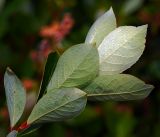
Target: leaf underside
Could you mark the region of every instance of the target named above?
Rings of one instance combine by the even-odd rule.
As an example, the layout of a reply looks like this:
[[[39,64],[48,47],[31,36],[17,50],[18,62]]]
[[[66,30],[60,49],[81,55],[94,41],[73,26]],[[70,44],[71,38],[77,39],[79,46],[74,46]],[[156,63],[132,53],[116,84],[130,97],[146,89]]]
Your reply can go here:
[[[7,68],[7,69],[4,76],[4,84],[7,101],[7,104],[10,118],[11,126],[12,127],[14,127],[16,123],[17,123],[21,116],[24,110],[25,105],[26,101],[26,92],[21,82],[18,78],[13,72],[11,69]]]
[[[53,92],[50,92],[43,96],[35,106],[27,122],[28,124],[37,123],[43,123],[57,121],[62,121],[67,119],[72,118],[78,115],[84,108],[86,104],[87,99],[86,97],[86,93],[76,88],[62,88],[64,89],[60,89]]]
[[[105,37],[116,28],[116,19],[113,11],[111,7],[110,10],[109,10],[104,14],[97,19],[91,27],[86,37],[85,43],[96,43],[97,48],[98,47]]]
[[[29,134],[39,129],[42,125],[40,124],[33,124],[31,125],[27,128],[26,128],[23,130],[19,132],[18,131],[18,136],[24,136]]]
[[[91,100],[104,101],[109,100],[120,101],[133,100],[142,99],[148,96],[151,91],[152,89],[153,91],[153,86],[151,85],[145,84],[144,82],[133,76],[125,74],[115,74],[117,75],[112,75],[100,76],[95,79],[88,87],[86,87],[85,91],[88,95],[88,98]]]
[[[97,49],[93,44],[78,44],[68,49],[60,58],[58,62],[54,73],[51,79],[47,88],[47,92],[52,91],[54,90],[52,89],[58,89],[64,87],[78,87],[83,85],[89,82],[94,78],[95,78],[98,72],[99,62],[99,57]]]

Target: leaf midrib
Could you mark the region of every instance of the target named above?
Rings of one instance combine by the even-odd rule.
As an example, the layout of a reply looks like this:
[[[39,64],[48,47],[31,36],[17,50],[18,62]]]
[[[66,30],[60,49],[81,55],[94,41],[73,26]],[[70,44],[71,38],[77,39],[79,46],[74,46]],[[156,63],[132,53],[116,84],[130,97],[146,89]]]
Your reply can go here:
[[[115,53],[115,52],[119,50],[119,48],[124,47],[125,44],[126,46],[126,42],[127,44],[130,39],[131,41],[135,36],[136,38],[136,34],[137,35],[141,32],[138,31],[137,33],[128,39],[128,41],[123,42],[125,43],[120,47],[119,47],[112,52],[112,53],[105,57],[105,58],[101,63],[105,62],[105,60]],[[138,46],[137,48],[139,48]],[[137,27],[137,29],[138,29],[138,28]]]
[[[30,124],[37,121],[37,120],[46,115],[53,112],[54,111],[62,107],[63,107],[69,103],[74,102],[74,101],[82,98],[86,96],[85,95],[80,97],[65,103],[59,106],[54,109],[47,112],[42,115],[41,115],[37,118],[35,120],[31,120],[34,122],[29,123],[31,122],[27,123]]]
[[[61,83],[61,85],[53,88],[47,91],[48,92],[52,91],[50,90],[58,89],[63,87],[63,85],[67,79],[71,78],[70,77],[77,69],[83,62],[88,55],[89,57],[89,55],[91,51],[94,47],[91,45],[89,46],[92,46],[88,52],[85,56],[82,57],[84,57],[81,61],[77,66],[78,67],[74,67],[76,68],[72,71],[73,72],[69,74],[71,75],[67,75],[69,76],[63,81],[63,83]]]
[[[88,97],[103,96],[107,96],[114,95],[127,94],[129,94],[136,93],[136,92],[148,89],[152,88],[153,87],[149,87],[147,88],[142,88],[138,90],[135,90],[131,92],[127,92],[115,93],[102,93],[98,94],[100,93],[96,94],[97,93],[93,94],[87,94]]]
[[[16,92],[15,87],[15,80],[16,80],[15,76],[11,76],[14,78],[12,79],[14,83],[11,90],[13,98],[13,110],[12,108],[13,112],[11,112],[12,114],[11,127],[13,127],[15,123],[15,117],[14,119],[15,113],[15,96],[14,92]],[[8,81],[10,85],[12,85],[9,79]]]

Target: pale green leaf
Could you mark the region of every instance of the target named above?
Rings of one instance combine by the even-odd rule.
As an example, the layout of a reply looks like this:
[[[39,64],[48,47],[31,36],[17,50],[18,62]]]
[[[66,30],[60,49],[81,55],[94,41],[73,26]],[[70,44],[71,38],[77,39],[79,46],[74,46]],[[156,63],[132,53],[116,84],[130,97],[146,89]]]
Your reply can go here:
[[[118,101],[133,100],[142,99],[148,96],[151,91],[152,91],[153,87],[152,85],[145,84],[144,82],[133,76],[125,74],[115,74],[117,75],[112,75],[100,76],[95,79],[91,84],[86,87],[85,91],[88,95],[89,99],[94,100],[102,101],[111,100]]]
[[[7,104],[10,118],[11,126],[12,127],[14,127],[16,123],[17,123],[21,116],[24,110],[25,105],[26,101],[26,92],[21,82],[18,78],[13,72],[11,69],[7,68],[7,69],[4,76],[4,84],[7,101]]]
[[[102,42],[98,48],[100,59],[100,75],[107,74],[116,74],[120,73],[129,68],[137,61],[142,54],[144,50],[145,46],[145,40],[147,28],[147,25],[143,25],[143,26],[136,27],[130,26],[123,26],[118,28],[113,31],[107,36],[105,38]]]
[[[52,91],[50,90],[57,89],[63,87],[75,87],[83,85],[87,83],[93,79],[97,74],[98,73],[99,61],[99,57],[97,49],[93,44],[78,44],[80,45],[76,45],[68,49],[60,58],[57,64],[56,68],[52,77],[47,88],[47,92]]]
[[[51,92],[50,92],[43,96],[35,106],[27,122],[28,124],[37,123],[43,123],[57,121],[61,121],[72,118],[78,115],[82,112],[85,107],[87,99],[86,97],[86,93],[76,88],[64,88]]]
[[[8,137],[17,137],[18,132],[15,130],[11,131],[7,136]]]
[[[111,7],[110,10],[109,10],[104,14],[97,19],[91,27],[86,37],[85,43],[96,43],[97,48],[98,47],[105,37],[106,36],[112,31],[116,28],[116,19],[113,11]]]

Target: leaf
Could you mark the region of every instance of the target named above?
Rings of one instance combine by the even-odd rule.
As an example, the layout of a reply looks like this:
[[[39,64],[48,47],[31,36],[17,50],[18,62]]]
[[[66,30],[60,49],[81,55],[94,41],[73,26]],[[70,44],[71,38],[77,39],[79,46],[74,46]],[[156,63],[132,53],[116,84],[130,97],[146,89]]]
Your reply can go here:
[[[3,9],[5,2],[5,0],[0,0],[0,14]]]
[[[29,134],[39,129],[42,125],[40,124],[33,124],[29,126],[29,127],[22,130],[18,132],[18,136],[24,136]]]
[[[86,87],[85,91],[88,95],[89,99],[93,100],[102,101],[111,100],[118,101],[133,100],[142,99],[148,96],[151,91],[153,90],[153,86],[151,85],[145,84],[144,82],[133,76],[125,74],[115,74],[117,75],[100,76],[95,79],[88,87]]]
[[[54,53],[50,53],[48,56],[47,62],[46,63],[44,72],[43,77],[43,79],[41,83],[41,88],[40,88],[38,100],[46,93],[46,89],[51,78],[54,72],[56,65],[58,61],[59,56],[55,51]]]
[[[18,78],[13,72],[11,69],[7,68],[7,69],[4,76],[4,85],[6,94],[8,110],[9,110],[9,114],[11,123],[11,127],[14,127],[16,123],[17,123],[21,116],[24,110],[25,105],[26,101],[26,92],[21,82]]]
[[[86,93],[76,88],[63,88],[52,92],[50,92],[43,96],[35,106],[27,122],[29,125],[33,123],[43,123],[57,121],[61,121],[72,118],[80,114],[80,112],[82,112],[85,107],[87,99],[86,97]]]
[[[123,26],[116,29],[107,36],[105,38],[101,44],[98,48],[100,59],[100,75],[107,74],[116,74],[120,73],[129,68],[137,61],[142,54],[144,50],[145,46],[145,40],[147,28],[147,25],[143,25],[143,26],[136,27],[130,26]]]
[[[79,44],[72,47],[65,52],[64,53],[60,58],[58,62],[54,73],[51,79],[47,88],[47,92],[52,91],[54,90],[52,89],[57,89],[63,87],[74,87],[81,86],[87,83],[92,80],[96,76],[98,72],[99,62],[99,58],[97,48],[92,44]]]
[[[144,1],[145,0],[127,0],[122,7],[122,13],[125,15],[129,15],[136,11],[143,5]]]
[[[11,131],[7,136],[8,137],[17,137],[18,132],[15,130]]]
[[[96,43],[97,48],[98,47],[105,37],[106,36],[112,31],[116,28],[116,19],[112,8],[110,8],[107,12],[98,18],[91,27],[86,37],[85,43]]]

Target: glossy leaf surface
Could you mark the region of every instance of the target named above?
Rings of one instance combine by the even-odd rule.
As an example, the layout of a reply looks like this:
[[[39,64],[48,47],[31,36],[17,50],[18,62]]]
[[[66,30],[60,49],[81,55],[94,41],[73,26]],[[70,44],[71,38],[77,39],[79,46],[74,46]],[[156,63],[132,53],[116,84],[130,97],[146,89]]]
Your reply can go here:
[[[139,59],[143,52],[145,47],[145,40],[147,28],[147,25],[143,25],[143,26],[136,27],[130,26],[123,26],[118,28],[113,31],[107,36],[105,38],[102,42],[98,48],[100,59],[100,75],[109,74],[116,74],[120,73],[129,68],[134,64],[135,64],[138,59]]]

